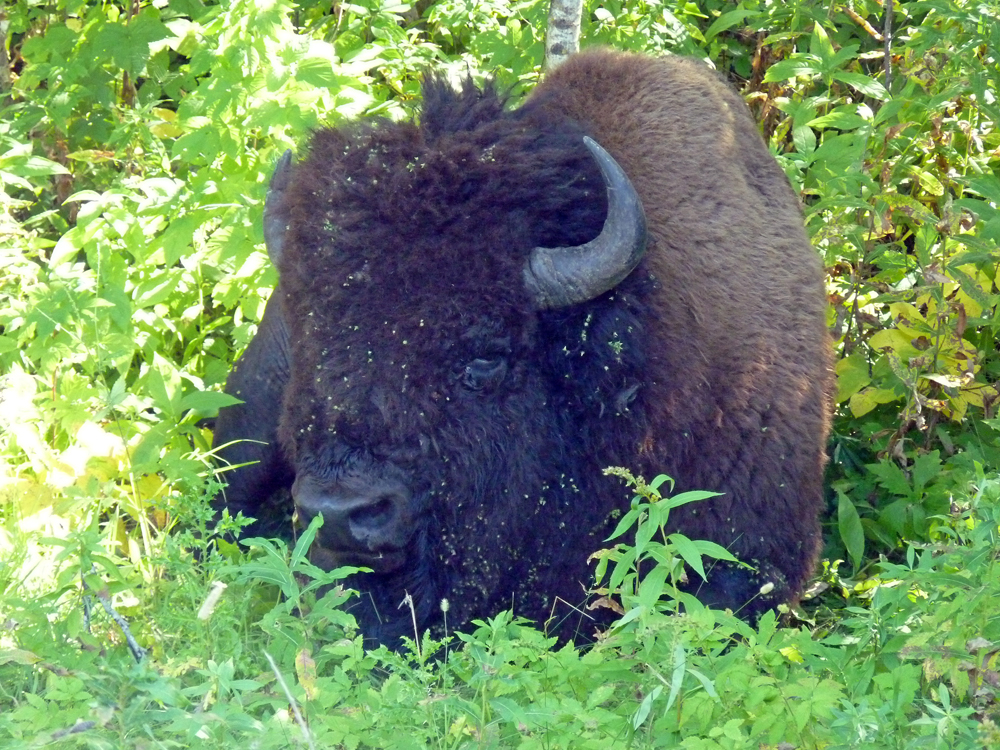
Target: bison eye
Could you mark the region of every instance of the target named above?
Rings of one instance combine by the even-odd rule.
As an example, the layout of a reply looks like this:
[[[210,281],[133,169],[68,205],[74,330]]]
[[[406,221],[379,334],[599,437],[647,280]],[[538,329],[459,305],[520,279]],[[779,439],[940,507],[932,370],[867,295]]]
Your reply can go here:
[[[478,391],[491,389],[499,384],[505,376],[507,368],[507,361],[503,358],[486,359],[478,358],[468,363],[464,368],[461,378],[463,385],[471,390]]]

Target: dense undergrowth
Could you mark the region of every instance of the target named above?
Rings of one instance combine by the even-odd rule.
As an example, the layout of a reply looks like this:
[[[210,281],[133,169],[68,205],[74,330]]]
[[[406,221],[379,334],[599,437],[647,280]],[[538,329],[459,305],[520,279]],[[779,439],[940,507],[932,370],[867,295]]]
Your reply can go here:
[[[276,277],[263,252],[260,217],[269,167],[317,125],[373,114],[402,118],[412,110],[423,68],[495,76],[519,96],[538,78],[546,2],[293,3],[282,0],[143,0],[123,5],[82,0],[9,0],[0,16],[7,65],[0,77],[0,747],[400,747],[969,748],[1000,747],[1000,454],[998,316],[1000,11],[992,1],[896,2],[887,57],[883,5],[874,1],[590,2],[585,13],[583,42],[709,58],[743,92],[804,205],[807,227],[828,268],[839,390],[831,454],[826,560],[807,601],[780,623],[768,617],[755,629],[690,602],[684,616],[674,615],[669,561],[690,554],[684,544],[655,550],[662,566],[637,577],[627,548],[609,555],[607,578],[625,617],[594,648],[579,652],[502,613],[473,632],[434,641],[420,633],[404,653],[364,652],[337,588],[317,601],[319,588],[338,579],[307,563],[308,531],[293,550],[259,539],[251,558],[205,548],[206,500],[215,490],[204,422],[228,398],[219,391],[229,366],[253,333]],[[632,520],[655,533],[638,535],[652,545],[668,504],[641,482]],[[138,664],[104,603],[124,617],[144,657]]]

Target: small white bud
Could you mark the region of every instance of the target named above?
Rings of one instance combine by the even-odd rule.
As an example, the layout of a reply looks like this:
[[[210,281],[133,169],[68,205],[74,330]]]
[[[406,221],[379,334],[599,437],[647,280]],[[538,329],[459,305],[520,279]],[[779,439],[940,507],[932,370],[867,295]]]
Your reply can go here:
[[[761,587],[759,591],[760,595],[766,595],[773,591],[774,587],[774,582],[768,582]]]
[[[211,617],[222,595],[223,591],[227,588],[226,584],[219,581],[213,582],[210,590],[197,614],[198,620],[206,621]]]
[[[443,598],[440,602],[440,610],[444,613],[448,613],[450,606],[450,604],[447,598]]]

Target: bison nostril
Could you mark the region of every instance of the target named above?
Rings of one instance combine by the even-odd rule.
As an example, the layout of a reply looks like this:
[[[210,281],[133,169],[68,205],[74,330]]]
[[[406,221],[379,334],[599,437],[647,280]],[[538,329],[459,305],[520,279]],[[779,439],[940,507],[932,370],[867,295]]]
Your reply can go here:
[[[370,532],[379,530],[389,525],[393,520],[396,514],[396,505],[392,498],[383,496],[374,503],[352,511],[349,515],[349,519],[352,529],[360,529]]]

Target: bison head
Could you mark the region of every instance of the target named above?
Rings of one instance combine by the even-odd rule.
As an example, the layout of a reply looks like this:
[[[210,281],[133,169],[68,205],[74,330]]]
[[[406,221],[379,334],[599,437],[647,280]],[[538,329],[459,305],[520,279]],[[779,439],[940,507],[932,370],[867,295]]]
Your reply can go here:
[[[610,155],[572,123],[541,121],[528,107],[509,113],[496,93],[467,87],[460,95],[435,79],[426,86],[422,124],[382,122],[316,133],[309,156],[293,169],[287,156],[275,172],[265,217],[267,240],[280,271],[278,311],[289,342],[290,364],[280,412],[280,441],[295,476],[292,492],[300,517],[323,516],[321,563],[365,566],[374,571],[356,583],[367,594],[360,616],[366,631],[382,641],[406,631],[396,607],[406,592],[413,596],[421,620],[430,615],[440,597],[449,596],[461,620],[506,604],[538,574],[537,545],[560,545],[550,538],[554,530],[570,538],[595,526],[595,520],[574,512],[573,435],[558,413],[561,395],[575,386],[550,362],[566,350],[551,316],[588,315],[581,306],[611,292],[640,262],[647,242],[642,206],[626,175]]]

